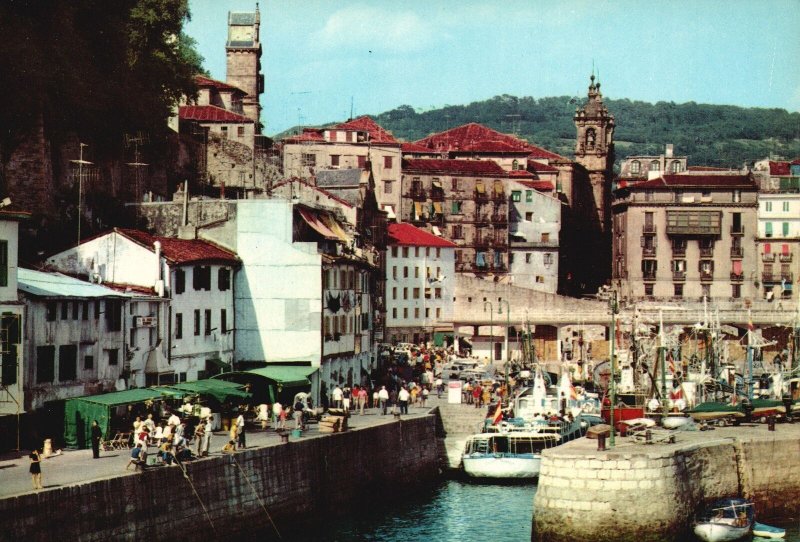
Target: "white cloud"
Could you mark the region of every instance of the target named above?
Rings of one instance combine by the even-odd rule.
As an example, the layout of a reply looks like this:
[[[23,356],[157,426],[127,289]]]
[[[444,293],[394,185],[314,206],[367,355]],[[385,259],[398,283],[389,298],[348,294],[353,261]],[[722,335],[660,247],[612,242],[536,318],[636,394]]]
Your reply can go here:
[[[312,36],[312,42],[315,47],[325,49],[359,49],[367,51],[396,52],[406,52],[422,50],[431,46],[437,39],[436,29],[428,22],[412,11],[394,11],[385,8],[353,5],[342,9],[332,14],[326,22],[323,28]]]

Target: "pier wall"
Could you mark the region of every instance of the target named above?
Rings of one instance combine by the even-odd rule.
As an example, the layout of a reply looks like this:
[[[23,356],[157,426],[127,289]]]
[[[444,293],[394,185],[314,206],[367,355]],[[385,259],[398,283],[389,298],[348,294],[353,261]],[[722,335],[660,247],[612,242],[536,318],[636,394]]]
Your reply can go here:
[[[570,452],[569,445],[546,451],[543,457],[539,485],[535,499],[532,540],[546,542],[584,540],[603,541],[687,541],[693,517],[705,504],[717,498],[742,495],[754,500],[759,518],[786,516],[800,511],[800,439],[796,434],[784,436],[771,432],[768,437],[714,439],[712,434],[706,441],[687,445],[625,447],[625,451],[599,452],[581,449]]]
[[[231,455],[217,456],[186,464],[190,484],[179,467],[157,467],[139,473],[100,480],[0,500],[0,541],[49,542],[53,540],[78,540],[87,542],[113,540],[214,540],[260,532],[263,540],[275,533],[269,518],[276,523],[284,539],[313,514],[347,514],[363,508],[365,500],[395,496],[437,482],[439,474],[436,435],[436,414],[316,438],[292,439],[290,443],[242,451]]]

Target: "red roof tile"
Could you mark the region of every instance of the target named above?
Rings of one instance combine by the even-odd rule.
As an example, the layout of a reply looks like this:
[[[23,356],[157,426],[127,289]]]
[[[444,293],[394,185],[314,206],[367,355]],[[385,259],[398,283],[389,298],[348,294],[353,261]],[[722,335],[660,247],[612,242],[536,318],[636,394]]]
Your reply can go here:
[[[507,177],[508,173],[494,161],[488,160],[463,160],[449,159],[445,160],[435,159],[404,159],[402,165],[402,171],[410,173],[459,175],[502,177]]]
[[[665,175],[659,178],[649,180],[630,185],[629,189],[661,189],[684,188],[733,188],[756,189],[757,187],[749,175],[735,174],[728,175],[714,174],[708,175]]]
[[[534,174],[528,171],[524,170],[513,170],[509,172],[508,171],[508,176],[512,178],[533,178]]]
[[[782,161],[779,162],[775,161],[769,161],[770,175],[773,176],[787,176],[791,175],[790,168],[790,163]]]
[[[521,184],[527,187],[538,191],[545,192],[545,191],[550,192],[554,191],[555,187],[552,182],[548,181],[517,181]]]
[[[498,151],[501,142],[504,148],[518,149],[533,157],[557,160],[566,160],[566,158],[541,148],[532,145],[526,141],[514,136],[501,133],[476,123],[470,123],[465,125],[432,135],[417,141],[417,144],[439,151],[461,151],[468,150],[472,152],[509,152],[507,151]]]
[[[252,123],[253,121],[246,117],[219,107],[210,105],[202,106],[181,106],[179,109],[179,118],[183,120],[189,120],[205,122],[221,122],[244,123]]]
[[[373,119],[368,116],[364,116],[336,125],[333,129],[346,130],[352,130],[365,131],[369,133],[371,143],[390,143],[397,144],[399,143],[392,134],[376,123]]]
[[[405,143],[401,143],[401,151],[404,153],[432,154],[436,152],[431,149],[427,147],[422,146],[415,143],[403,142]]]
[[[427,232],[410,224],[404,223],[394,223],[388,225],[388,235],[390,239],[388,244],[393,245],[417,246],[440,247],[456,247],[457,245],[447,240]]]
[[[203,87],[209,87],[217,89],[219,91],[227,91],[246,95],[246,92],[239,88],[220,81],[209,78],[202,75],[196,75],[194,78],[198,86]]]
[[[730,171],[730,168],[726,168],[709,166],[688,166],[686,171]]]
[[[169,262],[177,264],[186,264],[196,262],[220,262],[235,265],[239,264],[239,260],[235,253],[207,241],[198,239],[188,240],[166,237],[156,236],[140,230],[115,228],[116,232],[149,249],[154,252],[154,241],[160,241],[162,248],[162,254]]]
[[[553,166],[539,162],[533,161],[528,161],[528,170],[533,171],[537,173],[544,172],[559,172],[559,169]]]
[[[311,128],[304,128],[302,133],[298,135],[292,135],[286,137],[282,140],[287,143],[312,142],[324,142],[324,137],[319,129]]]
[[[790,165],[800,165],[800,158],[797,158],[790,162]]]

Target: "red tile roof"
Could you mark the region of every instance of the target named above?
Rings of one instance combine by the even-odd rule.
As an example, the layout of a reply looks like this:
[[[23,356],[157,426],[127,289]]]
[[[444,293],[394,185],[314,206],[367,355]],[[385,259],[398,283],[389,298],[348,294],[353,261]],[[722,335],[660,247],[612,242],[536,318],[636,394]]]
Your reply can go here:
[[[447,240],[427,232],[410,224],[404,223],[393,223],[388,226],[389,245],[421,246],[436,247],[456,247],[457,245]]]
[[[508,173],[494,161],[488,160],[463,160],[449,159],[445,160],[437,159],[404,159],[402,165],[403,173],[439,174],[452,175],[487,176],[496,177],[507,177]]]
[[[709,166],[688,166],[686,171],[730,171],[730,168],[726,168]]]
[[[791,175],[790,168],[790,163],[782,161],[769,161],[770,175],[773,176],[787,176]]]
[[[545,192],[551,192],[555,190],[555,187],[552,182],[548,181],[519,181],[519,185],[520,184],[538,191]]]
[[[511,153],[515,154],[526,155],[530,152],[526,149],[522,148],[507,141],[485,140],[466,143],[461,149],[452,149],[451,152],[463,152],[500,153],[507,154]]]
[[[716,174],[708,175],[665,175],[659,178],[633,184],[628,187],[633,190],[644,189],[703,188],[731,188],[756,189],[757,187],[749,175],[735,174],[728,175]]]
[[[227,91],[246,95],[246,92],[239,88],[220,81],[209,78],[202,75],[196,75],[194,78],[198,86],[203,87],[209,87],[214,88],[219,91]]]
[[[471,123],[432,135],[417,141],[417,144],[439,151],[461,151],[468,150],[472,152],[506,152],[497,149],[517,149],[525,152],[531,157],[558,160],[566,160],[566,158],[541,148],[532,145],[526,141],[512,135],[504,134],[477,123]]]
[[[252,119],[219,107],[210,105],[202,106],[192,106],[181,106],[179,109],[179,118],[183,120],[189,120],[205,122],[253,123]]]
[[[154,252],[154,241],[160,241],[162,248],[162,254],[169,262],[177,264],[185,264],[197,262],[218,262],[236,265],[240,263],[236,254],[205,240],[194,239],[188,240],[166,237],[156,236],[140,230],[115,228],[116,232]]]
[[[401,151],[404,153],[432,154],[436,152],[431,149],[427,147],[422,146],[415,143],[403,142],[405,143],[401,143]]]
[[[321,130],[313,128],[304,128],[302,133],[298,135],[293,135],[285,137],[283,141],[287,143],[312,142],[324,142],[324,138],[321,132]]]
[[[352,208],[354,207],[354,205],[331,192],[310,183],[305,180],[298,177],[294,177],[292,178],[283,180],[274,184],[273,189],[278,188],[293,182],[297,182],[323,194],[328,197],[347,207]]]
[[[392,134],[376,123],[373,119],[368,116],[363,116],[337,125],[332,129],[347,130],[352,130],[365,131],[369,133],[369,138],[371,143],[386,143],[399,144]]]
[[[513,170],[509,172],[508,171],[508,176],[512,178],[533,178],[534,174],[528,171],[524,170]]]
[[[790,162],[790,165],[800,165],[800,158],[797,158]]]
[[[553,166],[539,162],[533,161],[528,161],[528,170],[533,171],[537,173],[544,172],[559,172],[559,169]]]

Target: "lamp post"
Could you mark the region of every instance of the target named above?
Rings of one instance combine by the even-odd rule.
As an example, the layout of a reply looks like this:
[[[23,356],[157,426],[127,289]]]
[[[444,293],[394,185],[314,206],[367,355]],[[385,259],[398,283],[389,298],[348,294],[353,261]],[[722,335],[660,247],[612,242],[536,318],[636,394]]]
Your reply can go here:
[[[493,351],[494,353],[493,336],[493,306],[491,301],[484,301],[484,312],[486,312],[486,305],[489,304],[490,324],[490,345],[489,343],[490,351],[490,361],[492,365],[494,361]]]
[[[500,299],[498,303],[498,314],[502,314],[502,307],[504,302],[506,306],[506,317],[505,340],[504,344],[505,358],[505,378],[506,388],[508,391],[509,375],[509,367],[510,359],[508,345],[510,322],[510,306],[508,301]]]
[[[610,405],[610,421],[611,429],[609,446],[615,447],[615,428],[614,411],[616,403],[616,363],[615,348],[616,314],[618,310],[617,299],[617,293],[615,290],[611,292],[610,303],[611,316],[610,345],[611,345],[610,352],[611,376],[610,389],[611,394]]]

